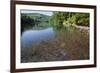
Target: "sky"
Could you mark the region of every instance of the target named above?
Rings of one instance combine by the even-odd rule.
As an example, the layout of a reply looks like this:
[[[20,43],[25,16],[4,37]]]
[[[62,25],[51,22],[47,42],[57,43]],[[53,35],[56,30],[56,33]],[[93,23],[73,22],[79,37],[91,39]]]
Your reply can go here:
[[[42,11],[30,10],[21,10],[21,13],[38,13],[50,16],[54,14],[53,13],[52,11]]]

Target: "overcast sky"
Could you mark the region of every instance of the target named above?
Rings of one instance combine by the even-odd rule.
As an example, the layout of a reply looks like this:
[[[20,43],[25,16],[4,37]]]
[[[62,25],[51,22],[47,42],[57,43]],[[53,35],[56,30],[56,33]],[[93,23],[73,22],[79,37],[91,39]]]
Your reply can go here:
[[[21,10],[21,13],[38,13],[50,16],[54,13],[51,11],[42,11],[30,10]]]

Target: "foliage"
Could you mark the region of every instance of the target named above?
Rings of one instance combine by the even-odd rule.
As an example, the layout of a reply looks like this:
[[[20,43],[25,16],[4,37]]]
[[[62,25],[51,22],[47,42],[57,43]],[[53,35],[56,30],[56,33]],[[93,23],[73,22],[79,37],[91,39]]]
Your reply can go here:
[[[21,14],[21,32],[22,32],[26,29],[24,28],[28,28],[36,24],[33,24],[36,22],[30,17],[24,14]]]
[[[59,29],[63,28],[63,21],[68,18],[68,12],[53,12],[53,16],[51,17],[51,21],[50,21],[53,26]]]
[[[50,21],[53,26],[59,29],[64,28],[75,25],[88,26],[89,26],[89,13],[83,13],[69,12],[54,12],[52,18],[51,16],[51,20]]]
[[[77,19],[75,19],[75,23],[78,25],[85,26],[89,26],[89,14],[87,13],[77,13],[73,16]]]
[[[89,26],[89,13],[85,13],[71,12],[64,12],[57,11],[53,12],[53,15],[51,16],[49,16],[37,13],[30,13],[24,14],[26,13],[21,14],[21,26],[22,28],[21,29],[22,31],[26,29],[26,28],[30,28],[34,26],[34,27],[38,28],[36,27],[41,28],[45,28],[51,26],[57,29],[64,29],[65,28],[66,29],[68,27],[73,27],[73,25],[88,26]]]

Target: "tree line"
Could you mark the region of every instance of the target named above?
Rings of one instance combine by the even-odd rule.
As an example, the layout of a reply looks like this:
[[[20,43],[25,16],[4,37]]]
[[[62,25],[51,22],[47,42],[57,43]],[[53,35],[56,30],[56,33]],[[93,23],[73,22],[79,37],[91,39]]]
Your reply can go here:
[[[58,12],[53,12],[53,15],[49,17],[41,15],[42,16],[35,17],[37,16],[31,16],[33,17],[26,15],[28,14],[21,14],[21,31],[22,33],[25,29],[30,28],[32,28],[34,26],[39,26],[37,25],[41,24],[41,22],[45,21],[46,23],[47,24],[48,24],[48,26],[50,25],[55,28],[60,29],[62,29],[70,26],[77,25],[84,26],[88,26],[89,28],[89,13],[85,13],[71,12],[62,12],[56,11]],[[47,25],[44,24],[41,25],[47,26]],[[44,18],[46,19],[43,19]]]
[[[77,25],[84,26],[88,26],[89,28],[89,13],[85,13],[71,12],[53,12],[53,14],[50,19],[50,23],[55,27],[59,29],[68,27],[69,26]]]
[[[21,29],[22,33],[25,29],[32,28],[34,26],[36,26],[41,22],[39,17],[36,18],[36,17],[33,18],[25,14],[21,14]]]

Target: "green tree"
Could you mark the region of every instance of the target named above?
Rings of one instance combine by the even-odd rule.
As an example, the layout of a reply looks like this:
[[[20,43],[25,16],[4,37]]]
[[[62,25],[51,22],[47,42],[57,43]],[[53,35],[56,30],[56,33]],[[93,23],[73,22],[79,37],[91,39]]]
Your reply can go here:
[[[51,15],[50,23],[53,24],[51,25],[57,28],[58,29],[66,28],[67,27],[75,25],[85,26],[89,26],[89,13],[84,13],[70,12],[54,12],[52,17]]]

